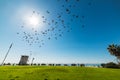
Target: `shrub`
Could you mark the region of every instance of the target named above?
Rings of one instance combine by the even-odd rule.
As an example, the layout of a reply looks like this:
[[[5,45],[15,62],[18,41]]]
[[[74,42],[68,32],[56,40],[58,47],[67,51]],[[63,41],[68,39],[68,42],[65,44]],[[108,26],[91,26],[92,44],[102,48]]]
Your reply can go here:
[[[40,63],[38,63],[38,66],[40,66]]]
[[[77,66],[77,64],[71,64],[71,66]]]
[[[81,67],[85,67],[85,64],[80,64]]]
[[[103,63],[100,65],[104,68],[106,64],[104,63]]]
[[[107,63],[106,63],[104,67],[107,68],[120,68],[118,64],[111,62]]]
[[[68,66],[68,64],[64,64],[64,66]]]
[[[54,66],[54,64],[48,64],[48,66]]]
[[[41,66],[46,66],[46,64],[44,63],[42,63]]]
[[[6,65],[11,65],[11,63],[7,63]]]
[[[61,66],[61,64],[56,64],[56,66]]]
[[[38,64],[35,63],[32,65],[36,66]]]
[[[120,67],[116,64],[112,62],[108,63],[104,66],[107,68],[118,68]]]

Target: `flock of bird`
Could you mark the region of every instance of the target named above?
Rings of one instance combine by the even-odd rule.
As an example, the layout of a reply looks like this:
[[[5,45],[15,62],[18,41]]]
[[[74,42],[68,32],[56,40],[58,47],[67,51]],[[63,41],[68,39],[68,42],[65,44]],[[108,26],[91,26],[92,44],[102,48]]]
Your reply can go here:
[[[60,4],[61,8],[60,6],[61,10],[55,13],[53,14],[55,14],[53,18],[48,19],[46,16],[47,15],[39,15],[41,14],[37,11],[33,10],[31,13],[31,15],[37,15],[41,17],[43,21],[41,22],[47,26],[47,28],[42,30],[35,29],[34,26],[32,29],[31,27],[32,33],[24,30],[24,29],[26,26],[27,25],[23,24],[19,27],[23,29],[19,32],[17,32],[17,36],[18,35],[22,36],[21,35],[23,36],[21,37],[23,41],[27,42],[28,45],[31,46],[36,44],[39,45],[40,49],[44,44],[45,46],[45,41],[48,40],[54,39],[57,40],[61,37],[64,36],[65,33],[67,32],[71,32],[73,28],[71,25],[74,21],[84,20],[85,18],[85,16],[84,15],[80,15],[79,12],[75,12],[75,10],[78,10],[79,6],[80,0],[74,0],[76,4],[72,4],[71,5],[70,0],[64,0],[65,4],[64,2],[64,4]],[[47,11],[45,13],[50,16],[54,13],[49,10],[45,10]],[[84,28],[85,26],[86,25],[82,24],[81,28]],[[55,0],[58,2],[63,1],[63,0]],[[89,1],[88,6],[91,6],[91,2],[90,3]],[[66,15],[68,18],[67,20],[65,17]]]

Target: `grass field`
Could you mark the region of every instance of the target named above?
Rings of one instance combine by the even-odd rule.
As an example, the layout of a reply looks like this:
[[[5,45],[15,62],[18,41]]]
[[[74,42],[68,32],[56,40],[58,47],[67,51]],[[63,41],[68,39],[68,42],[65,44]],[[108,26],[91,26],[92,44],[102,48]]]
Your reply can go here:
[[[113,69],[97,68],[93,68],[81,67],[77,67],[63,66],[59,67],[61,66],[56,67],[50,66],[0,66],[0,80],[120,80],[120,69]]]

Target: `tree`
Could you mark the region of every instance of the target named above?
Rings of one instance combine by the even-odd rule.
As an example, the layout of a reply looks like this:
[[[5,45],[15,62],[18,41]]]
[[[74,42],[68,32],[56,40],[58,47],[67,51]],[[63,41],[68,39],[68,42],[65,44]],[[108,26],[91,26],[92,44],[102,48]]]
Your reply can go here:
[[[109,48],[107,48],[111,55],[115,56],[117,58],[117,62],[120,64],[120,45],[118,45],[112,44],[107,47]]]

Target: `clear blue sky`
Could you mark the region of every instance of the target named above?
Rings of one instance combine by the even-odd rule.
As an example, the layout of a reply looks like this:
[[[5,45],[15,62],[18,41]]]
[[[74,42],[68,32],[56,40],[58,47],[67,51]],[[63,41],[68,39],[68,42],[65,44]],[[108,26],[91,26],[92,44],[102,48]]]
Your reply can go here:
[[[5,62],[18,63],[21,55],[28,55],[32,54],[30,58],[31,62],[31,58],[35,58],[34,62],[41,63],[101,63],[106,62],[115,61],[115,57],[111,56],[107,50],[108,45],[113,43],[118,44],[120,44],[120,1],[118,0],[81,0],[78,2],[75,0],[68,0],[68,2],[65,1],[67,0],[0,0],[0,61],[1,63],[11,43],[13,43],[14,44]],[[59,34],[59,33],[56,29],[56,31],[50,33],[48,32],[46,36],[40,35],[42,36],[38,36],[40,41],[43,40],[44,44],[39,48],[40,44],[34,43],[30,46],[26,41],[23,41],[23,35],[24,37],[23,31],[27,32],[31,34],[34,34],[29,27],[29,26],[26,27],[24,20],[26,15],[31,15],[35,12],[36,15],[39,12],[42,15],[38,17],[45,16],[49,22],[53,19],[57,21],[58,22],[57,27],[57,29],[60,28],[63,33],[61,38],[57,36],[57,41],[54,37],[56,36],[50,37],[50,41],[48,39],[50,35]],[[68,28],[63,29],[63,26],[57,18],[58,14],[62,14],[62,18],[64,21],[66,26],[68,26],[73,29],[69,32],[67,32]],[[45,27],[45,29],[50,28],[51,30],[51,26],[47,25],[47,23],[44,25],[39,24],[39,26]],[[66,8],[67,10],[68,8],[71,13],[67,13]],[[41,29],[37,31],[39,33],[44,30]],[[76,17],[73,15],[78,15],[78,18],[74,18]],[[24,25],[24,28],[21,28],[22,25]],[[19,32],[19,35],[15,34]],[[70,20],[72,19],[73,21]]]

